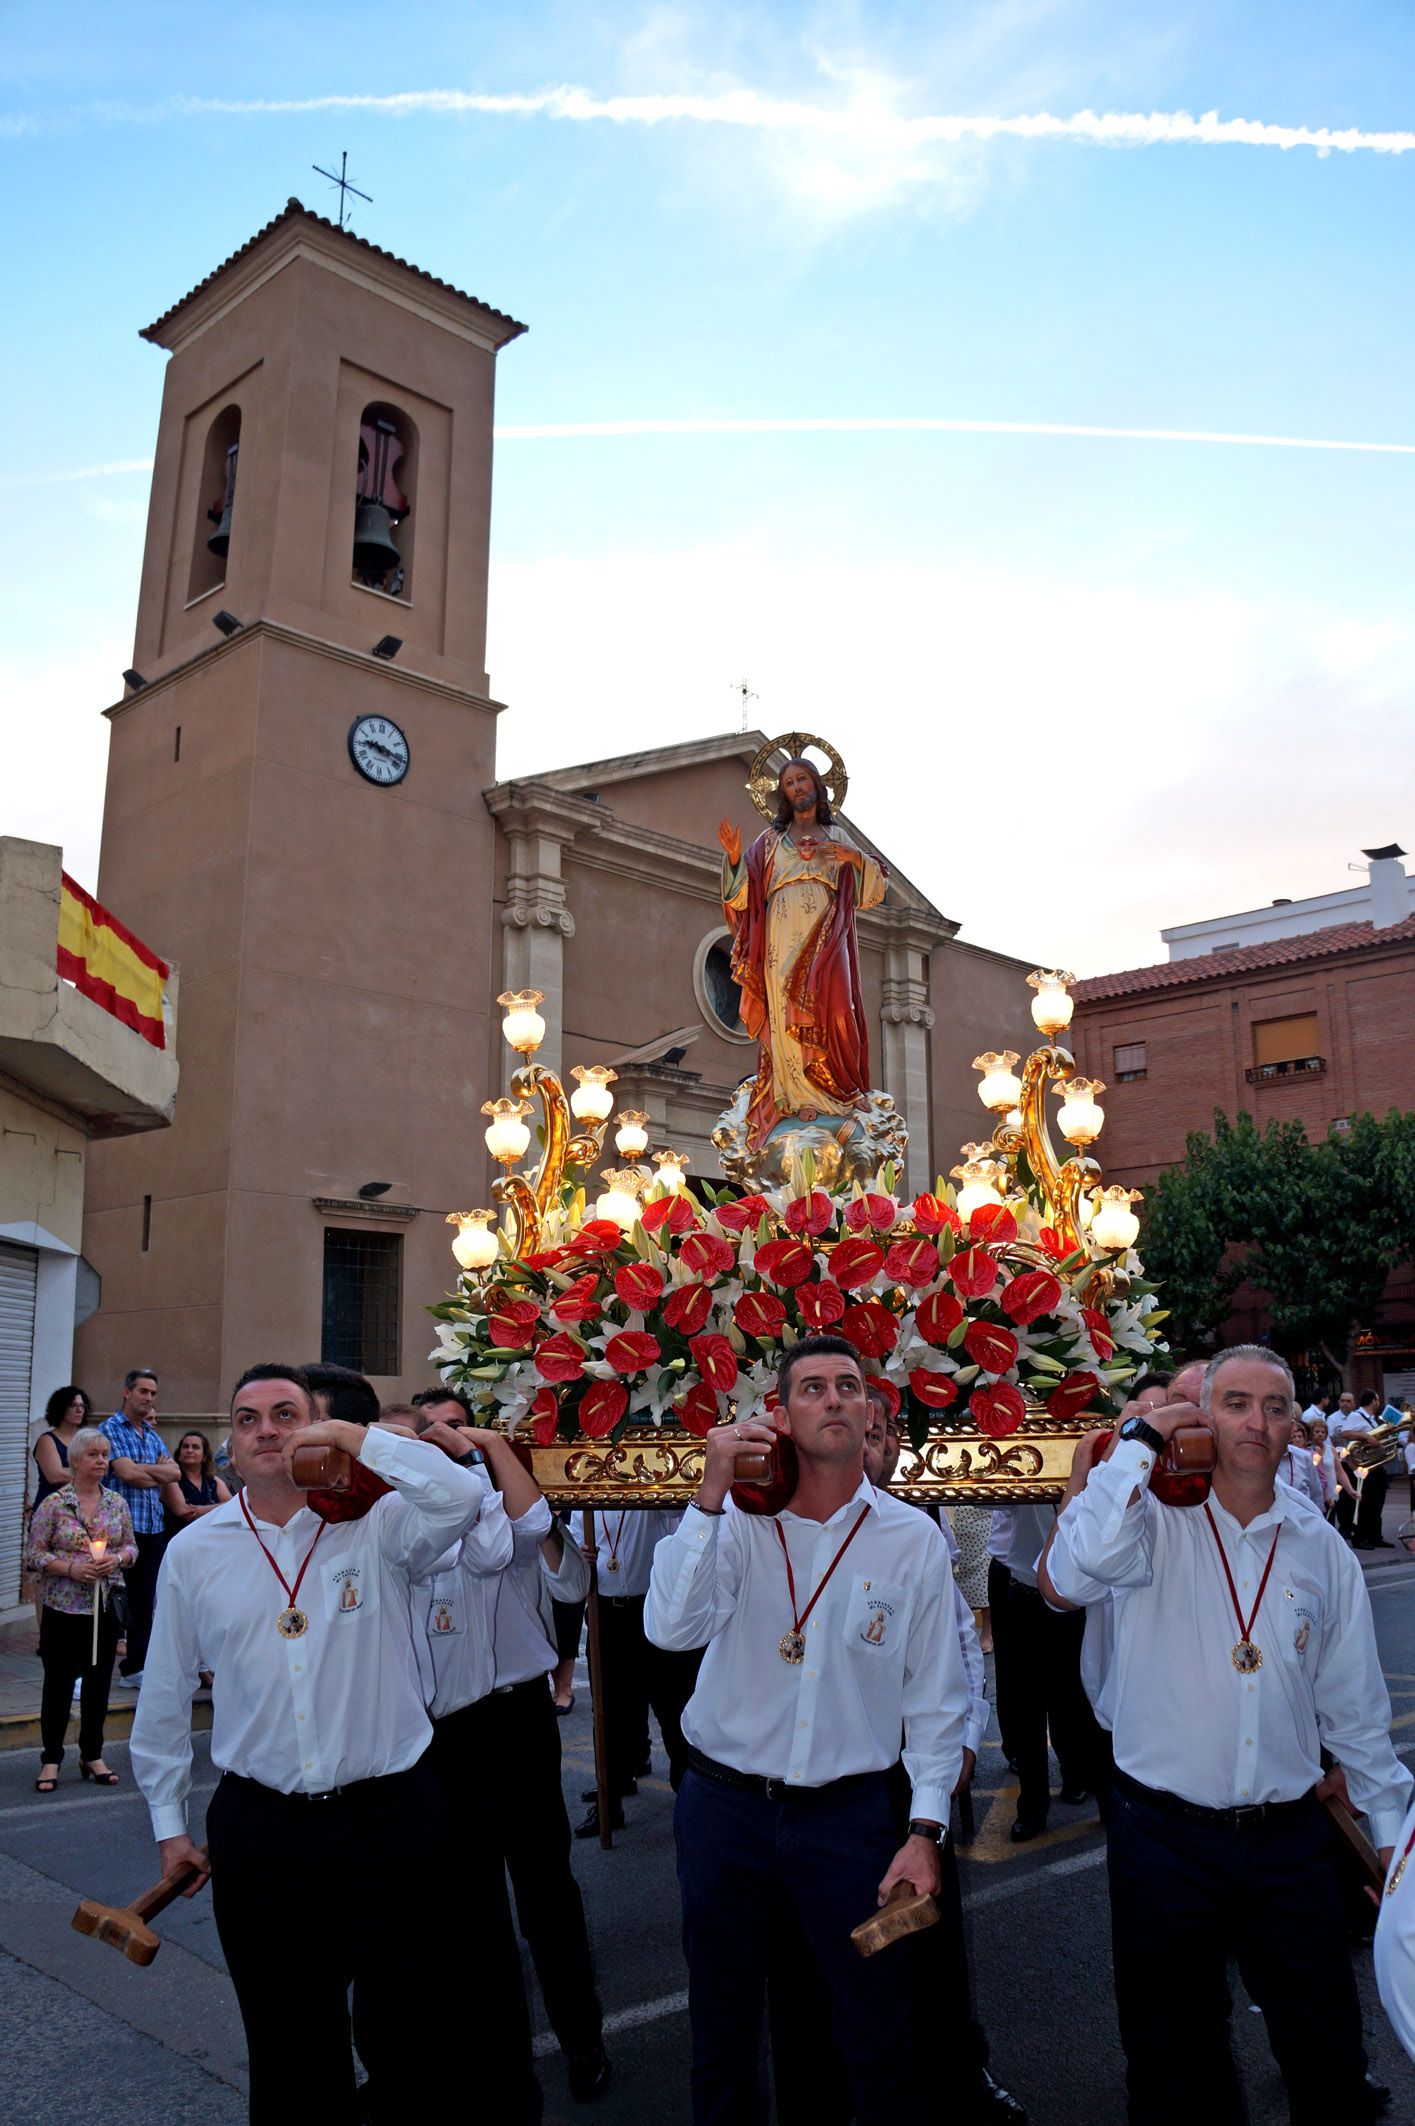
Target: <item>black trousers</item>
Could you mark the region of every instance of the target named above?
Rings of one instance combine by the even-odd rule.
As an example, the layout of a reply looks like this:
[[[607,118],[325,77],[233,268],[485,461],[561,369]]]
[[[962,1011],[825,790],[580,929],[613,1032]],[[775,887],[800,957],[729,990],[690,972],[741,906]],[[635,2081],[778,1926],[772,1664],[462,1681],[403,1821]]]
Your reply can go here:
[[[987,1581],[988,1603],[993,1637],[996,1714],[1004,1757],[1011,1763],[1015,1759],[1016,1750],[1007,1725],[1007,1714],[1004,1708],[1004,1677],[1011,1648],[1008,1633],[1007,1595],[1012,1580],[1007,1564],[996,1558],[989,1558]]]
[[[845,2064],[857,2126],[920,2126],[924,2104],[912,2038],[912,1988],[899,1981],[913,1941],[863,1961],[850,1941],[850,1930],[877,1910],[877,1887],[897,1848],[894,1814],[883,1773],[843,1780],[823,1789],[789,1793],[778,1799],[720,1784],[690,1768],[676,1798],[675,1833],[691,2019],[694,2126],[766,2126],[766,2097],[759,2066],[771,1922],[783,1902],[796,1912],[829,1993],[831,2030]]]
[[[120,1665],[120,1673],[125,1676],[139,1675],[143,1669],[151,1631],[158,1575],[167,1539],[164,1532],[135,1535],[139,1555],[134,1564],[126,1568],[124,1576],[129,1615],[126,1631],[126,1653]]]
[[[479,1779],[496,1786],[499,1801],[480,1818],[481,1830],[510,1873],[518,1924],[534,1965],[549,2019],[563,2052],[593,2051],[601,2042],[602,2019],[581,1893],[570,1865],[571,1831],[562,1791],[560,1730],[546,1677],[493,1692],[466,1710],[465,1739]]]
[[[1258,1821],[1233,1824],[1179,1815],[1118,1771],[1112,1788],[1108,1852],[1116,1996],[1126,2056],[1130,2126],[1241,2126],[1246,2114],[1229,2040],[1228,1958],[1235,1957],[1244,1985],[1265,2018],[1268,2038],[1285,2083],[1293,2126],[1329,2126],[1368,2117],[1360,2013],[1328,1826],[1314,1797]]]
[[[1357,1546],[1375,1546],[1382,1539],[1382,1514],[1388,1488],[1389,1472],[1385,1466],[1369,1470],[1363,1479],[1359,1504],[1356,1510],[1354,1535]]]
[[[682,1735],[681,1716],[696,1683],[702,1651],[668,1652],[647,1641],[643,1624],[644,1597],[600,1597],[598,1605],[601,1665],[609,1781],[613,1795],[625,1793],[645,1759],[649,1708],[658,1721],[669,1762],[670,1780],[675,1793],[681,1784],[687,1761],[687,1746]]]
[[[46,1605],[41,1612],[39,1649],[43,1672],[41,1708],[41,1762],[61,1765],[75,1682],[82,1681],[78,1754],[81,1762],[91,1762],[103,1756],[104,1726],[118,1634],[110,1606],[105,1604],[100,1612],[97,1666],[91,1665],[93,1630],[91,1613],[71,1615]]]
[[[1018,1816],[1025,1820],[1046,1819],[1050,1798],[1048,1735],[1056,1754],[1064,1786],[1095,1791],[1104,1785],[1105,1741],[1080,1681],[1080,1657],[1085,1621],[1082,1611],[1062,1613],[1050,1610],[1036,1588],[1012,1577],[1006,1595],[1006,1621],[1003,1643],[995,1642],[999,1721],[1017,1767],[1019,1782]]]
[[[1350,1537],[1353,1533],[1357,1508],[1357,1500],[1344,1490],[1339,1490],[1336,1503],[1336,1524],[1341,1534]]]
[[[466,1817],[450,1837],[442,1793],[428,1757],[407,1771],[361,1783],[325,1800],[289,1796],[225,1773],[206,1811],[214,1916],[244,2023],[250,2068],[250,2118],[254,2126],[292,2126],[296,2120],[351,2126],[357,2113],[348,1993],[355,1986],[359,2051],[369,2072],[376,2120],[460,2115],[467,2105],[466,2053],[428,2023],[440,1976],[459,1971],[482,1993],[481,1914],[465,1897],[463,1857],[477,1852],[474,1821]],[[494,2030],[501,2059],[504,2030]]]

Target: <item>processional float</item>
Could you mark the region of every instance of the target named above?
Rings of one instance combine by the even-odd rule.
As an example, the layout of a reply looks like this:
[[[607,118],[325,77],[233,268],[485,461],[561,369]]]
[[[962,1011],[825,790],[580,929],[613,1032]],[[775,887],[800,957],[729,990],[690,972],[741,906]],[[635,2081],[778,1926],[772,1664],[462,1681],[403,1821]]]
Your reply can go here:
[[[429,1310],[438,1324],[433,1363],[521,1450],[554,1508],[582,1508],[591,1552],[596,1508],[686,1506],[702,1476],[704,1435],[732,1417],[771,1415],[777,1362],[801,1335],[828,1329],[848,1337],[881,1385],[909,1440],[891,1489],[910,1501],[997,1504],[1059,1497],[1079,1434],[1116,1414],[1117,1399],[1159,1348],[1164,1314],[1135,1254],[1138,1192],[1104,1184],[1093,1149],[1103,1127],[1102,1082],[1081,1076],[1062,1040],[1073,1014],[1069,973],[1041,969],[1028,977],[1039,1044],[1025,1061],[1009,1048],[978,1055],[979,1096],[994,1125],[929,1192],[902,1191],[908,1125],[887,1091],[870,1087],[855,941],[855,908],[883,896],[884,872],[835,825],[847,779],[836,750],[808,733],[789,732],[761,748],[747,786],[769,825],[748,853],[724,824],[724,897],[747,1028],[759,1037],[759,1061],[713,1132],[722,1176],[690,1175],[684,1154],[650,1146],[648,1117],[632,1109],[617,1116],[614,1164],[595,1175],[614,1110],[613,1069],[581,1065],[562,1077],[534,1059],[546,1033],[537,990],[503,993],[503,1035],[520,1058],[507,1092],[485,1102],[487,1148],[501,1169],[490,1206],[453,1214],[456,1289]],[[802,834],[782,787],[802,764],[814,775],[816,801]],[[597,1601],[591,1588],[590,1658],[597,1669]]]

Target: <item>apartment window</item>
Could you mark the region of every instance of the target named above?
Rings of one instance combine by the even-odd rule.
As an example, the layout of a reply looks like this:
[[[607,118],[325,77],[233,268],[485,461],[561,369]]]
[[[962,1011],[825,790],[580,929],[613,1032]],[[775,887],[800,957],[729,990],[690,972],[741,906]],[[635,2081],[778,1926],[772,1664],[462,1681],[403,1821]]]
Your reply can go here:
[[[1113,1075],[1116,1081],[1122,1083],[1145,1079],[1147,1075],[1147,1050],[1144,1041],[1114,1046],[1113,1052]]]
[[[1244,1073],[1249,1083],[1257,1083],[1320,1075],[1326,1071],[1326,1061],[1319,1053],[1318,1013],[1312,1012],[1253,1023],[1253,1065]]]
[[[402,1235],[329,1228],[325,1229],[324,1248],[321,1362],[346,1366],[367,1375],[386,1376],[399,1373],[399,1326]]]

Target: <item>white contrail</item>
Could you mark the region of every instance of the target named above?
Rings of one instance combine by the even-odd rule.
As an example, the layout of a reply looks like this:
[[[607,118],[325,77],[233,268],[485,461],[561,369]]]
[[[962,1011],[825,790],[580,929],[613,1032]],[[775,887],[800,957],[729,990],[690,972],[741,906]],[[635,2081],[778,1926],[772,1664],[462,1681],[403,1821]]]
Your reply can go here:
[[[153,460],[149,458],[132,458],[112,461],[67,469],[16,475],[13,485],[30,486],[77,482],[130,474],[149,473],[153,468]]]
[[[493,431],[498,442],[653,436],[696,436],[815,433],[937,433],[1063,437],[1403,455],[1415,455],[1415,444],[1295,437],[1248,433],[999,420],[904,416],[898,417],[702,418],[504,425]]]
[[[747,88],[710,95],[599,96],[581,87],[564,85],[527,93],[492,94],[450,89],[416,90],[384,94],[335,94],[292,99],[178,99],[169,110],[194,114],[259,115],[309,114],[346,110],[391,115],[507,115],[648,126],[680,121],[769,132],[796,132],[897,149],[1008,137],[1125,146],[1198,144],[1311,149],[1324,158],[1333,152],[1403,154],[1415,150],[1415,132],[1281,125],[1239,118],[1223,119],[1214,110],[1195,117],[1185,111],[1096,113],[1088,109],[1066,116],[1041,113],[1010,116],[955,114],[909,117],[880,101],[857,98],[841,109],[771,97]]]

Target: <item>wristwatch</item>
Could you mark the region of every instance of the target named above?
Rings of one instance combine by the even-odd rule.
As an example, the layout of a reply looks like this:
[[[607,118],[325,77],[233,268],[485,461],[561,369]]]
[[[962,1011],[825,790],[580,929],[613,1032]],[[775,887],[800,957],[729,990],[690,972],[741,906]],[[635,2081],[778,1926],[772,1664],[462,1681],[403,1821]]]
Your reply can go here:
[[[1158,1456],[1163,1454],[1167,1445],[1166,1439],[1140,1415],[1134,1415],[1123,1422],[1119,1429],[1119,1438],[1123,1441],[1138,1440]]]
[[[907,1825],[907,1835],[912,1837],[916,1836],[926,1840],[937,1847],[941,1847],[947,1837],[947,1825],[928,1821],[912,1820]]]

